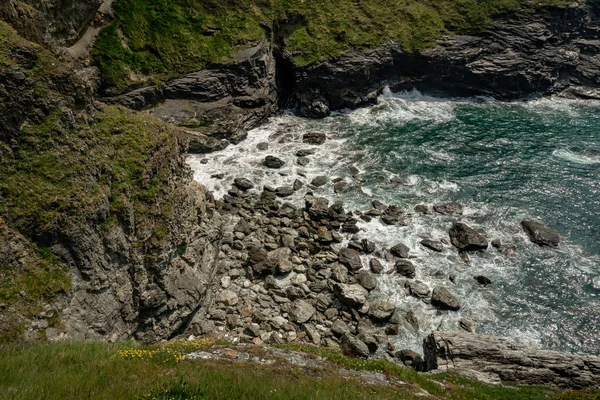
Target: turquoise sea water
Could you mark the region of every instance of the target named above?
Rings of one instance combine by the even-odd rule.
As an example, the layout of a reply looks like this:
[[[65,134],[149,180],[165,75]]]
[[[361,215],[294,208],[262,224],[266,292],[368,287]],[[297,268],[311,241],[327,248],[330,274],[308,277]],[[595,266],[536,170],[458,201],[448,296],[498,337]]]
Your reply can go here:
[[[413,310],[419,320],[419,331],[413,332],[407,328],[397,337],[398,345],[418,349],[423,336],[433,329],[456,329],[461,318],[475,320],[479,332],[511,337],[516,341],[540,345],[546,348],[600,354],[600,102],[551,99],[506,103],[482,99],[455,100],[428,97],[416,92],[399,94],[385,93],[375,106],[337,114],[322,121],[311,121],[285,115],[250,133],[249,139],[240,145],[209,156],[209,163],[200,165],[198,157],[189,157],[196,178],[218,194],[224,192],[231,181],[241,171],[253,180],[275,186],[289,184],[298,178],[307,182],[319,175],[343,178],[356,189],[343,195],[335,195],[331,187],[318,190],[319,195],[344,201],[348,209],[368,210],[371,200],[376,199],[410,210],[417,204],[435,204],[456,200],[466,206],[465,214],[459,218],[470,225],[484,229],[489,236],[517,246],[517,255],[511,258],[500,255],[493,248],[471,255],[471,264],[462,263],[454,250],[448,247],[442,254],[431,254],[417,243],[424,238],[443,239],[454,218],[440,215],[415,216],[411,226],[403,228],[385,226],[376,220],[361,224],[361,235],[373,239],[382,247],[401,242],[408,244],[418,269],[417,278],[432,287],[443,283],[460,298],[463,306],[459,312],[439,315],[427,304],[404,294],[403,281],[393,276],[382,276],[376,295],[390,299],[406,310]],[[557,249],[541,248],[529,242],[519,225],[523,218],[535,218],[557,229],[565,238]],[[329,141],[317,148],[308,167],[295,166],[295,151],[308,147],[300,141],[302,133],[316,130],[327,133]],[[267,171],[259,164],[268,153],[286,160],[286,166],[280,171]],[[484,288],[474,282],[473,275],[487,275],[494,284]],[[263,154],[255,149],[258,142],[269,142],[270,149]],[[215,171],[227,172],[223,181],[209,178]],[[361,170],[357,178],[351,177],[350,166]],[[447,280],[449,274],[457,275],[456,284]],[[301,204],[302,192],[291,199]]]

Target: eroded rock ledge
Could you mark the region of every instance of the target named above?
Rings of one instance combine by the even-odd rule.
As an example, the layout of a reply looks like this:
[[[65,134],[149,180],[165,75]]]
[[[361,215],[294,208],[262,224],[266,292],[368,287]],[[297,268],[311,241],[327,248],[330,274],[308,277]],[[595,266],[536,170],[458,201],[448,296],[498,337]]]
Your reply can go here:
[[[460,332],[434,332],[424,339],[424,355],[427,370],[453,370],[472,377],[498,383],[508,381],[531,385],[547,385],[565,388],[580,388],[589,387],[600,388],[600,357],[590,355],[562,353],[555,351],[543,350],[533,347],[513,344],[505,338]]]

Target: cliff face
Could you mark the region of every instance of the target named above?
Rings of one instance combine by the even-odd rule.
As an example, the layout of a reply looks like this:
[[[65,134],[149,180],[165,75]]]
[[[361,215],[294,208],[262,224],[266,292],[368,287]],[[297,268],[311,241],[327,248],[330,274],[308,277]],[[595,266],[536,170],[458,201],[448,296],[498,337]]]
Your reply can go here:
[[[202,300],[214,266],[214,241],[218,241],[220,224],[207,208],[210,200],[203,187],[193,182],[185,160],[187,140],[184,132],[152,117],[114,106],[106,106],[89,100],[93,89],[66,64],[40,45],[27,41],[6,23],[0,21],[0,81],[2,130],[0,136],[0,322],[0,341],[16,337],[55,337],[119,339],[134,337],[148,342],[167,338],[184,328]]]
[[[543,12],[523,15],[493,22],[485,32],[476,36],[457,35],[444,37],[436,47],[416,53],[405,52],[398,44],[391,42],[367,52],[353,52],[332,61],[295,69],[295,105],[303,115],[315,117],[326,115],[328,111],[354,107],[374,101],[383,87],[388,86],[394,91],[416,88],[430,92],[454,96],[468,96],[483,95],[505,100],[552,94],[586,98],[600,98],[600,43],[597,39],[600,28],[599,10],[597,5],[588,4],[565,7],[552,7]]]

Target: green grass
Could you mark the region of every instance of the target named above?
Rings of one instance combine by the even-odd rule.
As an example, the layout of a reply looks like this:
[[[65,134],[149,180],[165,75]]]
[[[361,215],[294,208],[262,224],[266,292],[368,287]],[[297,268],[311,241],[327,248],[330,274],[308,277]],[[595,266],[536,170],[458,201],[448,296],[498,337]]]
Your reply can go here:
[[[113,344],[101,343],[81,343],[25,344],[0,346],[0,399],[63,399],[67,398],[106,399],[353,399],[396,399],[421,398],[422,388],[438,398],[459,399],[592,399],[598,396],[598,391],[565,392],[541,387],[500,387],[489,386],[450,374],[422,375],[384,361],[366,361],[349,359],[324,349],[303,349],[323,356],[333,363],[324,369],[293,366],[284,361],[269,365],[198,360],[194,361],[182,360],[180,355],[197,350],[203,350],[220,344],[204,339],[191,342],[180,341],[149,347],[144,347],[127,342]],[[356,370],[377,370],[390,377],[402,380],[405,385],[388,387],[366,384],[357,378],[340,375],[338,366]],[[264,354],[260,347],[249,350],[258,355]]]
[[[389,40],[395,40],[411,51],[429,47],[444,33],[466,33],[482,31],[491,19],[503,14],[532,12],[549,5],[568,4],[568,0],[543,0],[532,2],[525,0],[309,0],[250,0],[232,1],[164,0],[115,0],[116,20],[102,30],[92,52],[100,68],[105,86],[121,88],[140,82],[159,82],[180,74],[200,69],[211,63],[226,61],[241,47],[256,43],[267,37],[266,27],[275,28],[277,34],[284,37],[285,49],[297,63],[302,65],[332,58],[351,50],[372,47]]]

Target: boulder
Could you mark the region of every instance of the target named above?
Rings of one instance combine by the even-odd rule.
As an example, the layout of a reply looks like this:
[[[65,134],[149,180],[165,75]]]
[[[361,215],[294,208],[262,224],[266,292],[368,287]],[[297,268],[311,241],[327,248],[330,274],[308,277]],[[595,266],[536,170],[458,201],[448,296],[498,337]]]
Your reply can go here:
[[[525,220],[521,222],[523,228],[528,235],[531,241],[532,242],[541,246],[547,246],[554,247],[558,246],[560,241],[560,237],[559,233],[555,230],[544,225],[539,222],[530,220]]]
[[[460,304],[458,300],[446,287],[442,286],[437,286],[432,293],[431,304],[440,309],[456,311],[460,309]]]
[[[291,196],[294,192],[294,191],[293,187],[289,186],[284,186],[276,188],[275,192],[276,196],[281,197],[287,197]]]
[[[462,251],[468,251],[485,250],[488,246],[488,242],[484,235],[480,231],[476,230],[461,222],[454,222],[449,232],[451,243],[457,248]]]
[[[420,244],[432,251],[437,252],[442,252],[444,248],[443,244],[439,241],[429,240],[430,239],[425,239],[420,242]]]
[[[348,356],[365,358],[369,358],[370,352],[368,346],[363,342],[349,333],[342,334],[341,343],[341,348],[344,354]]]
[[[360,255],[357,251],[349,248],[342,248],[339,252],[339,262],[344,265],[350,269],[350,271],[355,272],[363,268],[362,259],[361,261]]]
[[[428,285],[423,282],[419,281],[410,281],[405,284],[405,285],[411,295],[420,298],[425,298],[429,296],[430,292]]]
[[[314,187],[319,187],[323,186],[329,182],[329,178],[325,176],[317,176],[311,181],[311,185],[316,186]]]
[[[340,181],[334,184],[334,193],[339,194],[347,193],[350,188],[350,184],[344,181]]]
[[[384,268],[382,264],[378,259],[374,258],[372,259],[371,259],[369,264],[370,266],[371,272],[373,272],[375,274],[380,274],[383,272]]]
[[[410,249],[405,245],[401,243],[398,243],[390,249],[391,253],[395,256],[401,258],[408,258],[409,256]]]
[[[263,163],[266,167],[274,169],[278,169],[282,167],[285,163],[284,161],[274,156],[266,156]]]
[[[315,313],[315,309],[311,303],[305,300],[297,300],[292,303],[292,305],[289,310],[289,314],[290,318],[293,322],[300,323],[304,323],[308,321]]]
[[[296,163],[301,166],[305,167],[306,166],[310,163],[310,159],[308,157],[304,156],[302,157],[297,158]]]
[[[394,356],[402,361],[405,365],[414,369],[417,371],[424,371],[426,366],[424,359],[421,355],[411,350],[405,349],[396,352]]]
[[[361,286],[369,291],[374,290],[377,286],[377,281],[374,275],[370,272],[366,270],[362,270],[357,273],[356,278],[357,283],[361,285]]]
[[[452,202],[448,203],[439,205],[434,205],[433,208],[435,212],[445,215],[462,215],[463,213],[464,207],[460,204],[456,202]]]
[[[394,313],[396,308],[394,304],[387,301],[377,301],[370,304],[369,309],[367,313],[368,316],[375,320],[381,321],[385,321],[389,320]]]
[[[365,303],[368,295],[368,291],[360,285],[356,284],[349,285],[338,283],[333,286],[333,288],[336,295],[337,295],[341,302],[349,306],[359,306]]]
[[[254,188],[254,184],[249,180],[245,178],[235,178],[234,181],[234,185],[239,189],[243,191],[245,191]]]
[[[326,140],[326,134],[321,132],[308,132],[303,135],[303,142],[306,143],[314,145],[322,145]]]
[[[398,260],[395,264],[395,268],[397,272],[401,275],[411,279],[415,277],[416,273],[416,269],[413,263],[407,260]]]

